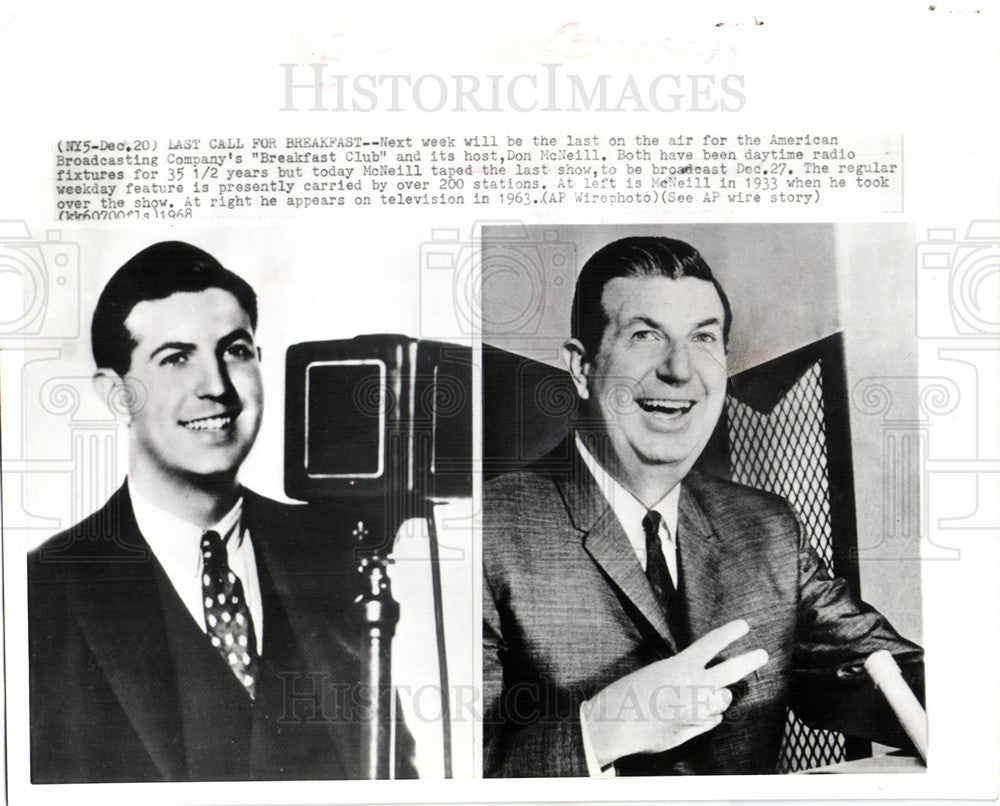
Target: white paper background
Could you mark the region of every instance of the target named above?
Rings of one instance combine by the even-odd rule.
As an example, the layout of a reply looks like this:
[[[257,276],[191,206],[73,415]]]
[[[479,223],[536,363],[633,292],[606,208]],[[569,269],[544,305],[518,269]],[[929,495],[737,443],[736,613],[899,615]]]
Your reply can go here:
[[[895,221],[912,223],[919,237],[930,228],[953,229],[961,241],[971,220],[998,220],[997,11],[988,5],[919,3],[757,4],[505,4],[479,8],[466,4],[370,4],[329,9],[257,3],[174,3],[135,13],[132,3],[93,4],[85,13],[53,3],[10,9],[0,21],[0,221],[25,221],[38,241],[50,228],[79,243],[82,311],[115,266],[145,243],[169,237],[194,238],[266,288],[285,285],[278,311],[261,314],[265,346],[314,336],[330,338],[362,332],[441,330],[451,303],[414,310],[421,287],[420,247],[439,228],[452,228],[471,239],[475,211],[441,209],[303,216],[293,231],[266,219],[231,221],[231,228],[150,226],[104,229],[53,222],[52,142],[74,137],[202,137],[354,134],[399,136],[486,132],[564,134],[699,131],[795,134],[845,132],[904,134],[905,172],[904,212],[839,209],[835,217],[808,209],[693,209],[684,216],[691,221]],[[22,354],[3,340],[4,572],[8,785],[12,802],[82,799],[91,802],[242,802],[723,799],[745,798],[996,797],[998,776],[997,485],[1000,469],[997,429],[997,338],[961,337],[951,319],[946,282],[938,279],[920,299],[920,375],[952,379],[961,391],[961,406],[933,421],[925,467],[924,641],[926,645],[932,763],[922,776],[720,778],[660,781],[541,781],[280,784],[139,786],[31,789],[28,785],[23,553],[26,540],[20,482],[31,466],[31,411],[23,412],[17,384]],[[279,113],[283,98],[281,62],[331,62],[342,73],[517,73],[557,61],[569,72],[742,73],[747,105],[736,113],[617,114]],[[266,460],[280,454],[280,372],[268,382],[270,419],[245,473],[262,492],[280,494],[280,480]],[[554,214],[558,224],[635,223],[636,211],[620,207]],[[337,295],[316,299],[309,280],[336,271]],[[71,366],[86,367],[86,340],[64,354]],[[2,286],[5,317],[20,296],[10,285]],[[470,555],[462,577],[476,587],[475,557]],[[975,293],[996,295],[996,270]],[[468,636],[469,665],[475,669],[477,636]],[[295,319],[295,332],[282,333],[278,323]],[[672,209],[658,215],[685,221]],[[70,512],[64,499],[52,511]],[[524,220],[544,223],[546,212]]]

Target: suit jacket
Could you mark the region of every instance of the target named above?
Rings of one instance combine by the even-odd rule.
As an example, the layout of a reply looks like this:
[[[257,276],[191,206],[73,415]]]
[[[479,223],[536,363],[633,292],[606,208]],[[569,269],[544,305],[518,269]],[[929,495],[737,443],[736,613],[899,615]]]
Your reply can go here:
[[[484,773],[488,776],[587,775],[578,715],[580,704],[617,678],[681,650],[616,515],[573,448],[566,443],[523,471],[494,479],[484,489]],[[722,660],[760,646],[768,651],[769,663],[733,687],[734,699],[719,726],[669,752],[625,758],[618,769],[643,774],[775,773],[788,705],[808,723],[905,747],[907,742],[877,690],[869,682],[861,664],[872,651],[889,649],[922,697],[922,650],[899,636],[879,613],[851,596],[844,581],[830,578],[787,502],[771,494],[693,473],[682,482],[677,533],[681,578],[691,641],[736,618],[746,619],[751,631],[720,654]]]
[[[251,701],[185,607],[138,530],[126,484],[98,512],[30,553],[28,561],[31,763],[32,782],[165,781],[229,779],[364,778],[359,726],[365,702],[359,694],[359,645],[350,610],[356,563],[340,553],[336,522],[319,531],[308,508],[284,505],[245,491],[243,521],[250,532],[258,567],[263,606],[264,636],[255,700]],[[408,735],[403,728],[397,775],[413,776]]]

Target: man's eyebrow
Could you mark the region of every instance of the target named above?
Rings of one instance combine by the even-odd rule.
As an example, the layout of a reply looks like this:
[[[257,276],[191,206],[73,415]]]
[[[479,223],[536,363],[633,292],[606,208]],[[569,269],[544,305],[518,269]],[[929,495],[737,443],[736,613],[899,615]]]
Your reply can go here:
[[[631,317],[625,324],[625,328],[632,326],[637,323],[641,323],[657,329],[664,330],[664,326],[651,317],[644,315],[639,315]],[[713,325],[722,326],[721,320],[717,317],[710,317],[699,322],[691,328],[695,330]]]
[[[219,339],[218,346],[223,348],[237,341],[244,340],[253,343],[253,338],[250,332],[243,328],[237,328]],[[173,341],[171,342],[166,342],[160,345],[150,353],[149,359],[151,359],[161,352],[168,350],[177,350],[187,352],[192,352],[197,349],[197,345],[193,343]]]
[[[661,325],[655,320],[650,317],[643,315],[638,315],[632,317],[626,321],[624,327],[627,328],[639,323],[644,324],[657,329],[663,329]]]
[[[167,342],[160,345],[149,354],[149,359],[151,359],[161,352],[167,350],[178,350],[187,352],[191,352],[196,349],[196,345],[192,343],[178,342]]]
[[[219,339],[217,343],[217,347],[224,348],[237,341],[244,340],[253,343],[253,337],[251,333],[244,328],[237,328]]]

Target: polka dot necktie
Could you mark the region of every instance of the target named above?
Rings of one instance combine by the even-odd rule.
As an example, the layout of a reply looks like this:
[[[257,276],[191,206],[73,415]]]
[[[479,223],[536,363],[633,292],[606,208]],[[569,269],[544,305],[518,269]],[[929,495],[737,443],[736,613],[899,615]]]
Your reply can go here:
[[[232,672],[253,698],[255,693],[257,660],[256,639],[241,580],[229,568],[226,544],[216,531],[206,531],[202,538],[203,568],[202,585],[206,627],[212,644],[227,663]]]

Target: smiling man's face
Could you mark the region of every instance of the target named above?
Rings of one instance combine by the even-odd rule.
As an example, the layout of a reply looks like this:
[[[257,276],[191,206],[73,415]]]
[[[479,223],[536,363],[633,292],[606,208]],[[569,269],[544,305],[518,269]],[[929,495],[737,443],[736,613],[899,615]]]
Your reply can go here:
[[[583,360],[577,386],[592,415],[601,419],[616,462],[626,479],[641,478],[650,471],[670,465],[677,480],[688,472],[705,446],[719,418],[725,398],[727,376],[723,304],[712,282],[690,277],[675,279],[659,277],[621,277],[610,280],[603,289],[602,304],[607,322],[597,354]]]
[[[255,441],[261,420],[263,399],[259,359],[249,316],[232,294],[216,287],[197,292],[177,292],[164,299],[140,301],[124,321],[135,343],[125,383],[132,391],[129,416],[131,472],[197,484],[200,479],[234,477]]]

